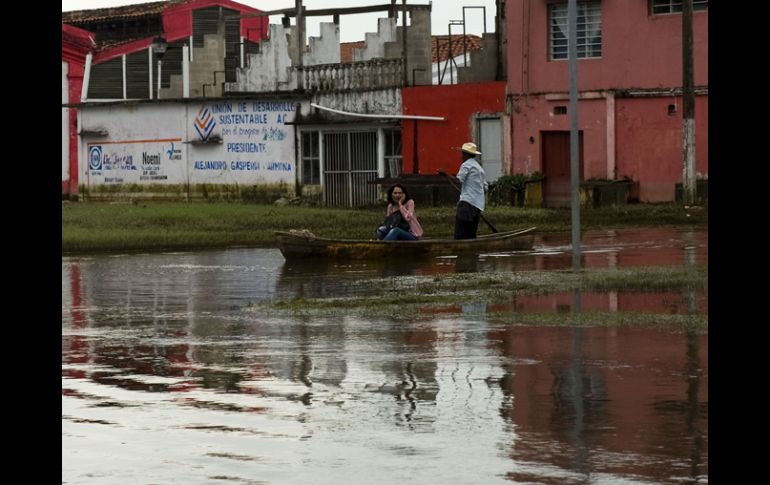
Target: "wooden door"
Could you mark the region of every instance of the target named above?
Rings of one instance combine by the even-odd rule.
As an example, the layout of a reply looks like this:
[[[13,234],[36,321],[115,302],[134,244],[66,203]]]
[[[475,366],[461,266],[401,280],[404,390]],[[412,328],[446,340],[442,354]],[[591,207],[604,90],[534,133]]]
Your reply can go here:
[[[541,132],[543,173],[545,177],[543,185],[543,199],[545,207],[569,207],[571,202],[570,152],[570,131],[559,131],[557,132]],[[579,134],[579,180],[583,181],[583,135],[582,130]]]

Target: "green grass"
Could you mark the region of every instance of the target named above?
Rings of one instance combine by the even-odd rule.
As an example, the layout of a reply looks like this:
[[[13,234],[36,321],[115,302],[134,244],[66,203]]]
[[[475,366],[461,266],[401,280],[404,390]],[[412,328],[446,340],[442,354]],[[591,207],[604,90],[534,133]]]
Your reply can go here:
[[[459,302],[471,301],[506,305],[515,295],[541,295],[573,291],[600,293],[614,291],[622,294],[630,292],[647,293],[693,291],[700,294],[708,289],[708,270],[706,266],[679,266],[675,267],[640,267],[585,269],[575,272],[570,270],[509,272],[428,276],[403,276],[380,278],[352,282],[360,296],[339,298],[294,298],[267,302],[245,308],[263,315],[283,315],[317,317],[336,317],[346,315],[358,315],[370,318],[383,317],[408,320],[433,312],[440,312],[457,307]],[[513,325],[638,326],[678,327],[707,332],[707,317],[701,314],[679,315],[630,312],[593,312],[575,313],[497,311],[486,314],[484,318]]]
[[[274,230],[307,229],[319,236],[370,239],[373,235],[374,229],[384,216],[384,207],[360,209],[340,209],[298,206],[283,206],[230,203],[100,203],[62,203],[62,246],[64,252],[80,252],[211,248],[235,246],[275,246]],[[708,225],[708,208],[698,207],[687,210],[675,204],[636,204],[624,206],[581,210],[581,225],[583,229],[598,229],[672,225]],[[494,206],[485,211],[485,216],[500,231],[537,225],[539,232],[567,231],[570,227],[571,214],[569,209],[541,209]],[[416,208],[427,238],[452,236],[455,209],[451,206]],[[482,221],[479,226],[479,234],[490,233],[488,227]]]
[[[481,297],[494,300],[498,297],[504,301],[516,294],[548,294],[571,291],[592,292],[658,292],[691,290],[700,291],[707,290],[708,278],[708,266],[688,266],[603,268],[583,269],[579,271],[566,270],[447,274],[435,276],[400,276],[359,280],[349,283],[361,297],[295,299],[271,302],[269,306],[279,309],[290,310],[297,308],[352,308],[361,306],[404,305],[420,303],[450,304],[460,299],[470,299]]]

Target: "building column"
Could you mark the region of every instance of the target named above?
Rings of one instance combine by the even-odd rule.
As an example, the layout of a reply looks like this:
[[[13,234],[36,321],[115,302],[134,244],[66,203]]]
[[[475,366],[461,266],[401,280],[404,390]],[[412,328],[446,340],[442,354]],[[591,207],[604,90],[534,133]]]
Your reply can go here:
[[[606,95],[606,129],[607,169],[607,179],[611,180],[616,178],[616,140],[615,117],[615,92],[608,92]]]

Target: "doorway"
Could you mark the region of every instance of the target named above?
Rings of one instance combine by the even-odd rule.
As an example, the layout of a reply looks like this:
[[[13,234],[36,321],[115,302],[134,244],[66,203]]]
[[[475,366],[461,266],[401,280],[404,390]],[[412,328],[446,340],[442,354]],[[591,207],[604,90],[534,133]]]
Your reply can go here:
[[[323,133],[323,153],[324,201],[327,206],[344,207],[360,207],[375,204],[378,199],[378,190],[374,182],[378,175],[377,148],[377,131],[363,131],[361,132],[331,132]]]
[[[570,151],[570,131],[556,131],[554,132],[541,132],[542,159],[543,173],[545,177],[543,184],[543,202],[545,207],[569,207],[571,203]],[[579,180],[583,182],[583,132],[579,131]]]
[[[478,120],[479,146],[482,153],[481,158],[487,181],[491,183],[497,180],[502,174],[502,128],[500,118],[482,118]]]

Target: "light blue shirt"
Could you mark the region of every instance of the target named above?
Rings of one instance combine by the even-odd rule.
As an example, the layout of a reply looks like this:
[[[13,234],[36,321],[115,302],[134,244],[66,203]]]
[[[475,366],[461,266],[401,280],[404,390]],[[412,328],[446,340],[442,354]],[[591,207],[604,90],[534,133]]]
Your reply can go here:
[[[485,209],[485,193],[488,188],[488,184],[486,180],[485,171],[475,158],[470,158],[463,162],[456,177],[461,181],[462,185],[460,201],[465,201],[482,211]]]

